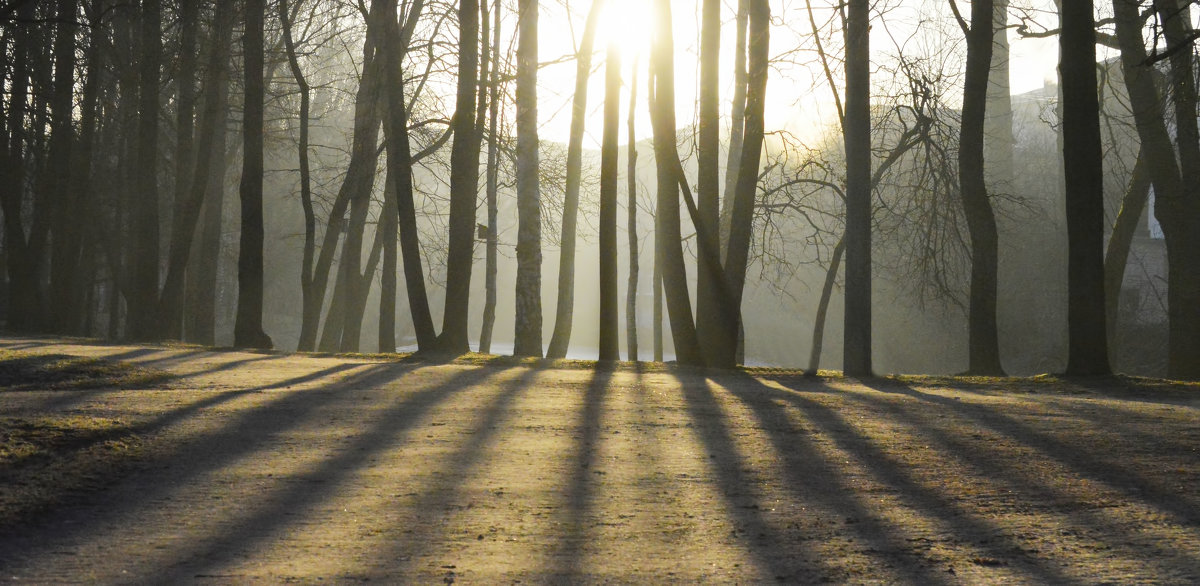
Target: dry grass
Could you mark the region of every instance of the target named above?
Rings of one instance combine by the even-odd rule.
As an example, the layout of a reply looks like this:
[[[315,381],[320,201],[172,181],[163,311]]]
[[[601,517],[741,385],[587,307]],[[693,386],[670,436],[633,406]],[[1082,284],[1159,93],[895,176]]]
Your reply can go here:
[[[38,355],[0,349],[0,391],[97,389],[95,388],[146,388],[161,385],[173,376],[169,373],[124,362],[59,354]]]

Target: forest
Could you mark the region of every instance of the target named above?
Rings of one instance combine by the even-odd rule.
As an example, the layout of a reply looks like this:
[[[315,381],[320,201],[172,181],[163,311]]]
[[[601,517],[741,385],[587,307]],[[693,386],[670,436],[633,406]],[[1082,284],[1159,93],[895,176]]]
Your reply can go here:
[[[0,0],[0,175],[3,328],[12,333],[328,352],[510,353],[522,357],[652,360],[725,369],[741,364],[840,369],[850,376],[889,372],[1094,375],[1118,372],[1200,379],[1200,144],[1198,16],[1191,0],[1048,1],[1044,0],[576,0]]]

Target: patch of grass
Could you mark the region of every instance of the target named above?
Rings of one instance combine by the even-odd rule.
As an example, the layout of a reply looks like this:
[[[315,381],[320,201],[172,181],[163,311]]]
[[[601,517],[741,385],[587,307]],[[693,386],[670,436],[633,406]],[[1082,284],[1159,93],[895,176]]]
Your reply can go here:
[[[0,526],[10,525],[69,501],[77,495],[105,486],[121,476],[142,454],[144,441],[126,422],[116,419],[82,416],[45,416],[33,418],[0,418]]]
[[[6,350],[0,350],[0,390],[15,391],[40,390],[69,390],[103,388],[146,388],[158,385],[173,377],[168,372],[124,362],[59,354],[40,355]]]

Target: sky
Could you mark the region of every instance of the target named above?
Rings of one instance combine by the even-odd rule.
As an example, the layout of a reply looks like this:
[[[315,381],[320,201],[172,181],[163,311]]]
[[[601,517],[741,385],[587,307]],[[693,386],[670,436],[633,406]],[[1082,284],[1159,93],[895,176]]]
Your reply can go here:
[[[629,85],[637,65],[639,103],[638,140],[649,138],[651,131],[645,101],[645,80],[651,24],[648,3],[643,0],[607,0],[607,10],[598,30],[589,93],[586,148],[598,148],[600,139],[604,52],[610,39],[615,39],[622,51],[625,86],[622,93],[622,145],[628,141],[624,134]],[[813,78],[821,78],[819,70],[799,64],[774,68],[768,77],[767,130],[786,128],[806,138],[814,138],[833,120],[834,110],[827,86],[813,88]],[[676,56],[677,119],[682,127],[694,118],[698,68],[699,0],[672,1]],[[568,62],[543,68],[539,73],[539,115],[542,139],[565,142],[568,136],[571,103],[575,78],[575,63]],[[1021,39],[1010,31],[1011,56],[1010,83],[1014,95],[1039,88],[1056,76],[1057,39]],[[567,9],[557,2],[542,0],[539,37],[540,60],[547,61],[575,52],[590,1],[570,1],[570,18],[566,17]],[[789,29],[808,27],[804,2],[797,0],[772,0],[771,55],[776,58],[804,41],[804,36]],[[889,31],[876,25],[872,30],[873,53],[880,59],[883,51],[894,50],[894,38],[913,34],[919,12],[931,4],[926,0],[904,0],[889,16]],[[736,2],[727,0],[723,9],[721,93],[723,115],[727,116],[732,85],[734,29],[733,22]],[[828,11],[821,13],[822,0],[814,1],[818,19],[828,18]],[[568,21],[574,26],[560,26]]]

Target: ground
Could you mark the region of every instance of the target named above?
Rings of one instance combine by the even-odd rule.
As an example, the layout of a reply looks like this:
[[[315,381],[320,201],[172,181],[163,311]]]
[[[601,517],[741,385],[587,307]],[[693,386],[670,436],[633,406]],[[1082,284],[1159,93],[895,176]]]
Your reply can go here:
[[[449,363],[383,356],[341,357],[214,351],[199,348],[104,345],[76,341],[0,338],[0,493],[0,579],[30,582],[145,583],[403,582],[408,583],[817,583],[1199,583],[1200,567],[1200,386],[1125,378],[1091,379],[808,378],[778,371],[710,372],[655,365],[522,362],[474,357]]]

